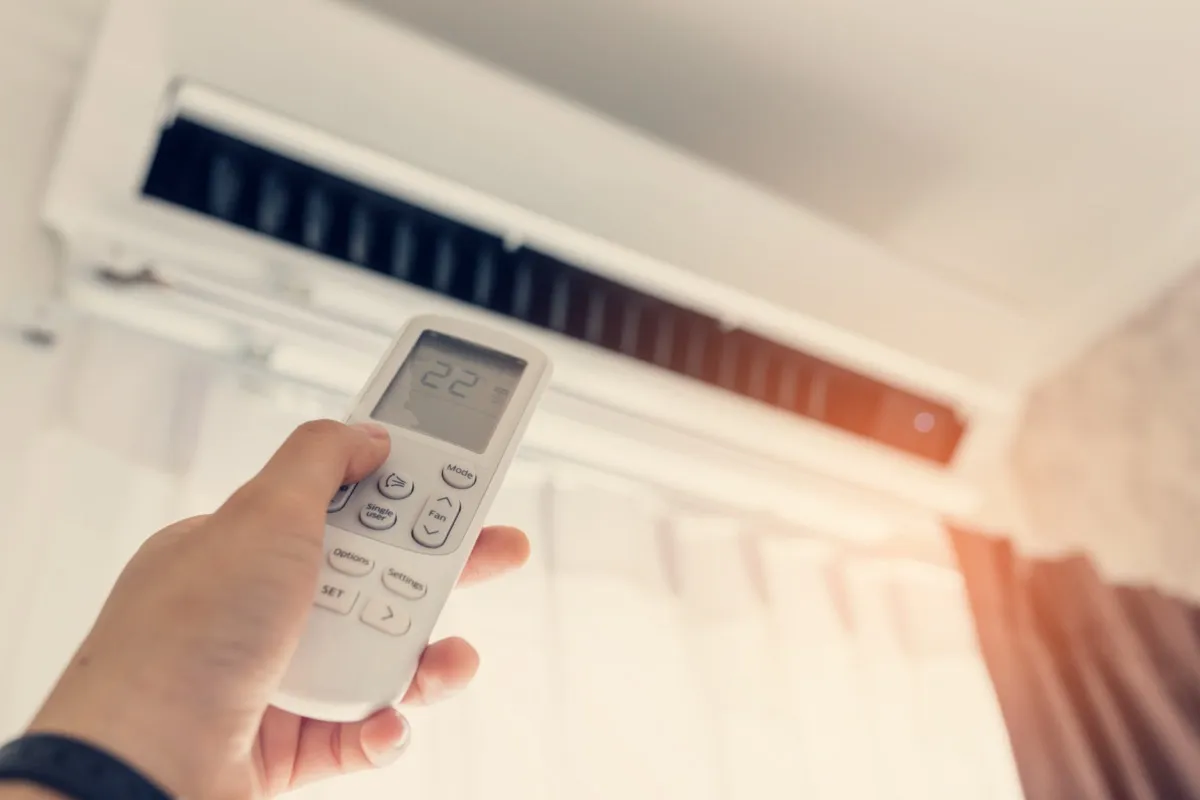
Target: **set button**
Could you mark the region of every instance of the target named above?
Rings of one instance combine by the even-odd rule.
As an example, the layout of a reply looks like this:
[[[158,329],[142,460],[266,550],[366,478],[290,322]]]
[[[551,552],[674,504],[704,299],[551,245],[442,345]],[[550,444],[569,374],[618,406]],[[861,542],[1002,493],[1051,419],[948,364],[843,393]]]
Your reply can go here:
[[[315,600],[315,604],[339,614],[344,615],[350,612],[358,598],[358,592],[335,581],[324,581],[318,588]]]

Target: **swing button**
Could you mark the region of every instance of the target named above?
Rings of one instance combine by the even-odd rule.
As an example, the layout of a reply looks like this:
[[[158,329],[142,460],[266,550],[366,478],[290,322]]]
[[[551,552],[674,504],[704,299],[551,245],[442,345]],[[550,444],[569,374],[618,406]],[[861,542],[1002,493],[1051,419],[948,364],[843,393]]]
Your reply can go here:
[[[393,500],[402,500],[413,494],[414,485],[411,479],[403,473],[389,472],[379,478],[377,485],[378,490],[383,496]]]

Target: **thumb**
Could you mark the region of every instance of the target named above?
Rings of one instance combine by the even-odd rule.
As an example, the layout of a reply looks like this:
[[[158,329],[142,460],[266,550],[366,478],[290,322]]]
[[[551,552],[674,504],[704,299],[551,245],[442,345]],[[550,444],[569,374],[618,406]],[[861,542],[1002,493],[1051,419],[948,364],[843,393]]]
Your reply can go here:
[[[390,452],[390,438],[385,428],[375,423],[348,425],[330,420],[317,420],[302,424],[289,436],[259,473],[254,480],[278,488],[292,488],[316,495],[325,495],[320,504],[324,507],[341,484],[359,480],[381,465]]]
[[[348,425],[330,420],[317,420],[302,424],[285,441],[258,474],[234,494],[217,514],[252,518],[265,524],[253,526],[261,530],[279,529],[280,525],[296,530],[312,530],[323,534],[323,522],[329,502],[341,485],[359,481],[381,465],[390,453],[390,437],[385,428],[373,423]]]

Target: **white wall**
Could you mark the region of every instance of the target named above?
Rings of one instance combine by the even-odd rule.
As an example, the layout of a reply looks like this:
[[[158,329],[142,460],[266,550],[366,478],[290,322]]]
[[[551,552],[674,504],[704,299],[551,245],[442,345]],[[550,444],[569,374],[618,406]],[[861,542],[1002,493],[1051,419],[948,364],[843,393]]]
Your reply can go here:
[[[0,322],[12,303],[24,303],[28,297],[43,297],[53,284],[54,245],[37,224],[39,201],[75,85],[106,0],[8,0],[0,4],[0,197]]]
[[[371,7],[688,152],[700,155],[868,238],[918,272],[969,288],[1017,313],[1008,338],[1044,331],[1011,365],[1019,370],[1058,363],[1150,301],[1200,253],[1200,152],[1200,100],[1176,76],[1196,73],[1200,6],[1186,2],[1085,4],[1063,0],[909,0],[905,2],[730,0],[566,2],[559,0],[490,0],[484,4],[438,0],[350,0]],[[897,324],[955,339],[977,363],[996,361],[1002,343],[960,317],[942,327],[900,300]],[[771,296],[852,330],[847,318],[827,316],[835,294],[806,307],[815,280],[797,263]],[[870,297],[846,293],[852,311],[870,305]],[[920,347],[904,335],[883,342]],[[816,257],[823,270],[841,259]]]
[[[1200,311],[1200,272],[1195,272],[1151,308],[1096,345],[1088,354],[1044,384],[1031,398],[1024,423],[1014,445],[1015,474],[1028,514],[1030,536],[1019,544],[1028,552],[1058,555],[1082,550],[1090,555],[1108,579],[1138,585],[1149,585],[1195,602],[1200,601],[1200,538],[1195,534],[1200,507]]]

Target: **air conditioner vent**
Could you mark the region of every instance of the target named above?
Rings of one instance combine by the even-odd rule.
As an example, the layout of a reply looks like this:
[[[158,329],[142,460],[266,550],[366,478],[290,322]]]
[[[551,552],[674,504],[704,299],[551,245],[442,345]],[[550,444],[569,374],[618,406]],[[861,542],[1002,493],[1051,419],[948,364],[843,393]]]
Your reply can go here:
[[[508,250],[501,237],[231,136],[181,115],[163,129],[143,187],[144,195],[285,243],[333,258],[623,355],[943,465],[951,462],[966,427],[952,408],[743,330],[726,330],[714,318],[649,295],[527,247]]]

